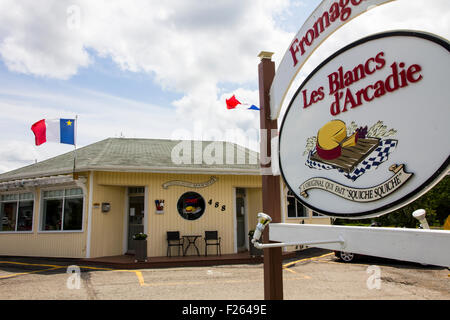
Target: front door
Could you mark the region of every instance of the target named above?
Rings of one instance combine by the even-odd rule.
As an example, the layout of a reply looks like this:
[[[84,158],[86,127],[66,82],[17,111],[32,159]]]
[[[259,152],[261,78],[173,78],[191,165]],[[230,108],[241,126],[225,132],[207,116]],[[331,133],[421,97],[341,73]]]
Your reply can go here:
[[[236,188],[236,224],[237,246],[238,252],[245,251],[246,249],[246,218],[245,193],[245,189],[241,188]]]
[[[134,247],[134,243],[132,239],[134,235],[140,233],[144,233],[144,218],[145,214],[144,203],[144,195],[139,195],[129,194],[128,223],[128,252],[133,254],[135,249]]]

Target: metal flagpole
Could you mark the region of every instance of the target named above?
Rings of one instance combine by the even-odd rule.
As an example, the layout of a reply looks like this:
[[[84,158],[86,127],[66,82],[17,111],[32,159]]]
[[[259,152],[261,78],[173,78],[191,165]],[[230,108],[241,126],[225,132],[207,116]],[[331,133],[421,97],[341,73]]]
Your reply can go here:
[[[73,170],[73,178],[74,180],[78,179],[78,175],[75,173],[76,165],[76,151],[77,129],[78,119],[78,115],[76,115],[75,117],[74,140],[74,153]]]

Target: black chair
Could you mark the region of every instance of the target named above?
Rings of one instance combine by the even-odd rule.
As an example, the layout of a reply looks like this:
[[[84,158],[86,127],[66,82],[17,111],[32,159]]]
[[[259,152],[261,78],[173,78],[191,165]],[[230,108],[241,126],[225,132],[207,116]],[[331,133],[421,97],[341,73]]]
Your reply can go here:
[[[204,237],[205,245],[205,256],[207,256],[207,250],[208,246],[213,245],[217,246],[217,254],[220,255],[221,255],[221,239],[222,238],[218,237],[218,231],[205,231],[205,239]]]
[[[178,256],[180,256],[180,246],[183,253],[184,241],[184,239],[179,237],[181,236],[180,235],[179,231],[168,231],[167,234],[167,255],[168,257],[171,256],[171,252],[170,247],[176,246],[177,248],[178,246]]]

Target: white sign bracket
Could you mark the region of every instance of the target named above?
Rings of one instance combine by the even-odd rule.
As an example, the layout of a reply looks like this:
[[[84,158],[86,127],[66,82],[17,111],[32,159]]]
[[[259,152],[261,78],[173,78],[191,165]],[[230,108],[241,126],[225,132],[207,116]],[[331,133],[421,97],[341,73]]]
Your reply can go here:
[[[391,259],[446,267],[450,267],[450,255],[448,251],[450,244],[450,230],[444,230],[371,227],[360,227],[348,226],[278,223],[270,223],[269,240],[277,243],[262,244],[257,242],[264,228],[270,221],[270,216],[258,214],[260,220],[256,228],[260,231],[254,234],[252,241],[256,248],[262,249],[295,245],[303,245],[337,251],[344,251],[362,255],[381,257]]]
[[[293,242],[281,243],[277,243],[263,244],[258,242],[253,239],[252,242],[257,249],[262,249],[279,247],[294,246],[302,245],[305,246],[316,246],[326,244],[336,243],[340,243],[341,245],[341,250],[345,249],[345,241],[341,235],[338,240],[329,240],[311,241]]]

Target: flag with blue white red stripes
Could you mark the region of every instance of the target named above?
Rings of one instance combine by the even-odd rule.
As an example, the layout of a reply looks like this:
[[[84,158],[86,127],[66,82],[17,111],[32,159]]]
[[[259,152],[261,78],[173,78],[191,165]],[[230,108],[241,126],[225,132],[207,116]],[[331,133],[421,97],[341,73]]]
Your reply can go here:
[[[247,103],[243,103],[236,98],[234,94],[231,98],[227,99],[226,100],[227,109],[234,109],[241,106],[247,109],[248,110],[261,110],[255,105],[250,105]]]

